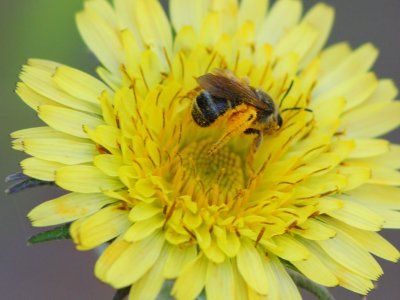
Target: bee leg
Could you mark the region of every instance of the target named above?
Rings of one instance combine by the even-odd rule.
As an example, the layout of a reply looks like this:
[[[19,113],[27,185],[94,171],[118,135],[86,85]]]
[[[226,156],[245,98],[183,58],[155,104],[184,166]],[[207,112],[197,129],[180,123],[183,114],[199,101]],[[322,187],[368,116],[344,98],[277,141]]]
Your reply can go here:
[[[262,132],[260,130],[253,128],[248,128],[243,132],[246,134],[255,134],[258,136],[254,139],[253,144],[255,149],[259,149],[258,148],[261,144],[263,137]]]
[[[254,108],[250,108],[245,106],[242,106],[237,108],[235,112],[230,115],[228,119],[228,126],[221,138],[214,144],[208,152],[208,155],[212,155],[229,141],[229,140],[235,132],[242,132],[252,124],[256,118],[257,114],[256,110]]]

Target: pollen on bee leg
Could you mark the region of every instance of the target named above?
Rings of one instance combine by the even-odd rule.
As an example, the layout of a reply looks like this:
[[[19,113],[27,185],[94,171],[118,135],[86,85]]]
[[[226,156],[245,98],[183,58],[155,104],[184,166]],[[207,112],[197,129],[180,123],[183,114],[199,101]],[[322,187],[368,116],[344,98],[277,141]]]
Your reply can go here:
[[[214,144],[208,152],[208,155],[212,155],[227,143],[232,137],[236,133],[240,133],[245,131],[254,121],[257,115],[257,113],[255,109],[246,105],[242,104],[232,111],[232,112],[228,118],[227,124],[227,128],[226,128],[224,133],[220,139]]]

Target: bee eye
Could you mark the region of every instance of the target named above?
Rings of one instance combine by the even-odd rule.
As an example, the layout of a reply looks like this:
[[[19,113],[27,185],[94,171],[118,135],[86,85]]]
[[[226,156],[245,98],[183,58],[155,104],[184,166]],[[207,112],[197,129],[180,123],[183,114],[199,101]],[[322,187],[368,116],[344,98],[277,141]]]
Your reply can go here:
[[[283,123],[283,119],[282,119],[281,115],[278,114],[277,119],[277,124],[280,128],[281,127]]]

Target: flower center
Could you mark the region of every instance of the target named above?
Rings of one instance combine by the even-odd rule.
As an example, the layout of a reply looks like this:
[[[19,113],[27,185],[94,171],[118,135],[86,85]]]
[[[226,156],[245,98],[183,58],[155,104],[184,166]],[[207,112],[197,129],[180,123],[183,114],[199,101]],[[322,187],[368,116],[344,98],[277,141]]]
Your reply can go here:
[[[211,143],[208,139],[203,141],[192,143],[187,146],[182,153],[183,161],[183,166],[187,172],[187,176],[196,177],[201,183],[206,191],[218,186],[219,191],[225,195],[230,195],[234,193],[239,189],[243,188],[244,184],[243,162],[240,156],[227,147],[224,147],[212,155],[208,154]]]

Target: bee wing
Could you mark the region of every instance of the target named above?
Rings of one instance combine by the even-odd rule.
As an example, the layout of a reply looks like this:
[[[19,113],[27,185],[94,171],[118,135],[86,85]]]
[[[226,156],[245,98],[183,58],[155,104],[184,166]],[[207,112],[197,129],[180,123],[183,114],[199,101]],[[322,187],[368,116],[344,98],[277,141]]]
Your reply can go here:
[[[250,87],[248,84],[237,81],[233,75],[234,74],[227,73],[222,70],[216,74],[208,73],[197,78],[197,81],[201,87],[212,95],[216,97],[227,99],[235,100],[245,102],[257,108],[265,110],[269,110],[268,105],[260,100],[258,98],[254,91]]]

